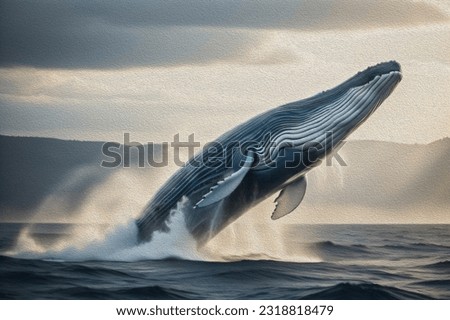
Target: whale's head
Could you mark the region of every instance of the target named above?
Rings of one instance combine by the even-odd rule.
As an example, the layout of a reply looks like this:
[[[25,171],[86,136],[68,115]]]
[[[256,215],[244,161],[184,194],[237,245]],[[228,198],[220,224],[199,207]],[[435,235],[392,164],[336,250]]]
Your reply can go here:
[[[332,89],[323,96],[330,101],[324,105],[323,110],[317,110],[317,113],[327,110],[327,120],[322,129],[331,133],[336,141],[340,141],[344,139],[364,122],[382,103],[393,91],[402,78],[400,65],[396,61],[391,61],[372,66],[357,74],[340,85]]]
[[[288,110],[291,117],[297,117],[295,128],[285,129],[290,139],[298,148],[312,142],[324,146],[328,150],[344,139],[367,119],[393,91],[402,78],[400,65],[393,60],[370,67],[330,90],[318,94],[309,98],[282,106],[283,110]]]

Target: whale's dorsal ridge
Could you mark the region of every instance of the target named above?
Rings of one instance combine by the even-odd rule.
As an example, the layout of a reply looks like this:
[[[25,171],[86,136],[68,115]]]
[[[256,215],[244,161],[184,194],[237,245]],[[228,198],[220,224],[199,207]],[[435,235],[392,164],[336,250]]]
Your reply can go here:
[[[215,186],[211,187],[210,191],[204,195],[200,201],[196,203],[194,207],[205,207],[209,205],[213,204],[225,198],[231,194],[240,184],[251,167],[254,161],[254,154],[251,150],[246,157],[243,166],[229,176],[218,182]]]
[[[281,191],[279,195],[275,201],[276,207],[272,214],[271,219],[276,220],[283,217],[287,215],[297,208],[302,201],[304,197],[306,190],[307,185],[306,178],[303,176],[288,185],[283,189]]]

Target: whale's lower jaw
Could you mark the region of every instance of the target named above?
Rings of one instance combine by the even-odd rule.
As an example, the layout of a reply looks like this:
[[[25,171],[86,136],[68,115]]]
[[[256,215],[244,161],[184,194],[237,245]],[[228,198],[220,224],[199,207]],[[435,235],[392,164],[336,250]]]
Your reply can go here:
[[[207,241],[253,206],[281,189],[271,218],[279,218],[292,212],[302,201],[306,188],[306,180],[303,175],[313,167],[319,164],[321,159],[367,119],[392,92],[401,79],[400,65],[392,61],[371,67],[360,73],[334,88],[309,98],[284,105],[257,116],[227,132],[216,140],[220,147],[211,149],[207,148],[188,161],[187,165],[176,172],[157,192],[137,222],[139,242],[150,241],[155,232],[169,232],[172,215],[171,211],[176,208],[184,198],[188,199],[179,211],[183,213],[187,229],[200,245]],[[226,152],[229,146],[234,146],[238,142],[240,146],[247,146],[236,154]],[[293,156],[299,164],[293,167],[287,165],[289,156]],[[220,159],[218,167],[206,165],[209,159]]]

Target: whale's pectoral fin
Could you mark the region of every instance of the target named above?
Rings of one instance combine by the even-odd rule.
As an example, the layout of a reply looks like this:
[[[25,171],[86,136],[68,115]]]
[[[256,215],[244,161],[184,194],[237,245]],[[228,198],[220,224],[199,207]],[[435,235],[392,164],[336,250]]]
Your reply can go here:
[[[276,206],[274,211],[271,216],[272,220],[278,219],[288,214],[298,207],[304,197],[306,190],[307,182],[306,184],[306,179],[303,175],[302,177],[288,185],[283,189],[281,191],[279,195],[275,200]]]
[[[253,152],[249,152],[245,159],[243,166],[233,173],[217,183],[216,185],[212,187],[208,193],[204,195],[200,201],[194,207],[205,207],[209,205],[213,204],[225,198],[233,192],[237,188],[244,178],[247,173],[250,169],[254,161],[254,157]]]

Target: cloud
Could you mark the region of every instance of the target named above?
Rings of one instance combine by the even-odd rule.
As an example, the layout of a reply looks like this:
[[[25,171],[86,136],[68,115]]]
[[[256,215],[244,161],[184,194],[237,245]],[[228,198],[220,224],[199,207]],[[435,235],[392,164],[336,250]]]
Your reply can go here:
[[[175,26],[199,26],[268,29],[291,29],[308,30],[345,29],[410,25],[433,22],[445,21],[449,18],[436,7],[426,3],[408,0],[404,1],[380,0],[376,1],[364,0],[318,0],[314,1],[284,0],[275,2],[271,0],[250,1],[242,0],[221,1],[217,0],[196,0],[192,1],[178,0],[172,1],[160,0],[150,1],[134,1],[132,5],[127,2],[117,3],[113,6],[108,2],[96,2],[88,1],[89,5],[81,6],[77,9],[84,15],[99,17],[113,24],[130,25]]]
[[[425,3],[409,1],[358,1],[354,0],[328,1],[242,1],[204,1],[200,0],[188,1],[181,0],[171,1],[94,1],[23,1],[9,0],[1,2],[0,19],[0,66],[30,66],[48,68],[76,68],[109,69],[140,66],[199,64],[215,61],[242,59],[265,39],[259,30],[284,29],[306,31],[360,29],[405,26],[447,21],[448,17],[437,8]]]

